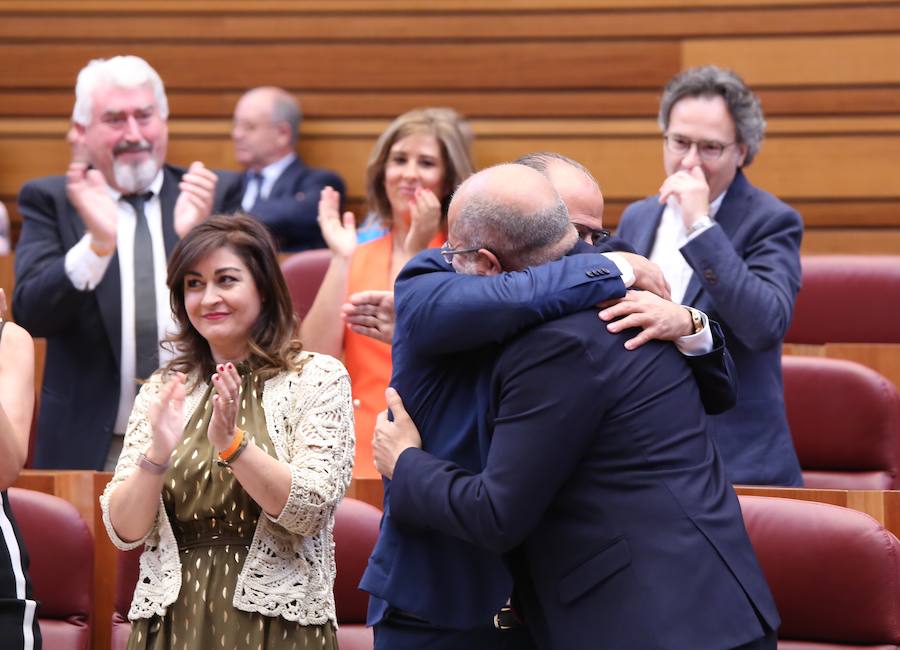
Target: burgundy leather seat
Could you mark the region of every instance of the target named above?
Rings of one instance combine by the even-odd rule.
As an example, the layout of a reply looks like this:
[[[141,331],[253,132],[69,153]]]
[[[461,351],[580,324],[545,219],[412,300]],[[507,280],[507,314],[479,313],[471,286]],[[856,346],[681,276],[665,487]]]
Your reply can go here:
[[[836,255],[802,256],[802,287],[797,297],[792,324],[785,338],[786,343],[821,344],[832,342],[853,343],[900,343],[900,274],[900,256]]]
[[[296,253],[283,260],[281,265],[291,296],[295,312],[300,319],[304,318],[313,302],[331,259],[332,254],[329,249],[314,249]]]
[[[340,650],[371,650],[374,645],[372,630],[365,625],[368,602],[368,594],[357,588],[378,536],[381,516],[380,509],[362,501],[347,497],[340,502],[336,512],[334,532],[336,572],[334,591],[339,628],[337,636]]]
[[[112,617],[111,650],[122,650],[126,648],[131,629],[131,624],[127,616],[132,600],[135,587],[139,574],[139,559],[144,547],[139,547],[129,551],[117,551],[117,573],[114,597],[114,609]]]
[[[334,530],[336,573],[334,591],[339,628],[337,634],[340,650],[372,650],[374,643],[371,629],[365,627],[368,595],[357,588],[378,535],[381,511],[365,502],[350,498],[344,498],[337,507]],[[131,626],[127,616],[138,576],[140,549],[127,552],[119,552],[114,612],[112,620],[112,650],[125,650]]]
[[[779,635],[779,650],[883,650],[900,648],[900,541],[869,515],[850,509],[827,504],[771,497],[739,496],[745,524],[762,568],[769,583],[782,619]]]
[[[93,592],[94,544],[89,528],[75,507],[59,497],[22,488],[9,488],[8,496],[30,558],[30,571],[36,600],[40,603],[38,613],[44,648],[48,650],[86,650],[90,647]]]
[[[787,413],[793,440],[803,472],[806,487],[850,489],[897,489],[900,485],[900,397],[894,384],[874,370],[855,362],[819,357],[785,356],[783,360],[784,389]]]

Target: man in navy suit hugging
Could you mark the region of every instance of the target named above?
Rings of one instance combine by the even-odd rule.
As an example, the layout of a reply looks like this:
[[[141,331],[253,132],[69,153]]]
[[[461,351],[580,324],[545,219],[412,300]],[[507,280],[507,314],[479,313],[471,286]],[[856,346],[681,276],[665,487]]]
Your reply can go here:
[[[300,108],[296,100],[287,91],[274,87],[259,87],[246,92],[236,105],[232,133],[236,159],[245,170],[243,181],[242,209],[256,217],[267,226],[275,237],[280,250],[295,251],[326,247],[317,222],[318,206],[321,190],[329,185],[343,197],[345,192],[343,180],[334,172],[306,166],[296,153],[301,116]]]
[[[539,324],[502,346],[488,384],[477,386],[474,408],[482,408],[489,435],[482,442],[485,459],[480,472],[423,452],[420,436],[396,392],[387,391],[394,422],[382,417],[376,430],[375,453],[379,471],[392,479],[386,506],[399,527],[447,534],[504,555],[515,583],[513,605],[539,648],[774,648],[779,617],[747,536],[736,497],[725,477],[690,367],[670,342],[651,341],[630,352],[622,344],[636,332],[610,333],[592,309]],[[502,165],[472,176],[456,193],[448,215],[452,263],[458,273],[492,276],[555,260],[574,245],[576,235],[561,201],[549,182],[536,171],[517,165]]]

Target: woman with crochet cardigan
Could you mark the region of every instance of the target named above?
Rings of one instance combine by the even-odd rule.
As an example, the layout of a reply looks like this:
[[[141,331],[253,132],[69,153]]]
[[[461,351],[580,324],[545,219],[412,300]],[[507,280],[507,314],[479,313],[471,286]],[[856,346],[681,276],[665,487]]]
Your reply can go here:
[[[288,290],[268,230],[249,216],[215,216],[191,230],[176,246],[168,266],[168,284],[178,333],[168,340],[176,356],[142,386],[129,421],[123,449],[114,476],[101,498],[104,522],[114,544],[124,550],[144,544],[139,577],[128,616],[133,623],[128,650],[182,648],[335,648],[334,562],[332,534],[335,508],[349,484],[355,450],[349,381],[344,367],[332,357],[302,352]]]

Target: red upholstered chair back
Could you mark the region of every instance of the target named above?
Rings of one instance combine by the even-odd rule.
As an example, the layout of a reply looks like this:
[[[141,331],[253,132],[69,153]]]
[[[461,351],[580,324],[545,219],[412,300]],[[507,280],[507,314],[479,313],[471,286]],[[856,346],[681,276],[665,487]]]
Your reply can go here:
[[[117,573],[114,597],[114,608],[112,617],[111,650],[125,650],[131,629],[131,624],[127,617],[130,607],[139,574],[139,558],[144,548],[140,547],[129,551],[117,551]]]
[[[802,286],[796,301],[792,324],[784,340],[789,343],[810,344],[822,344],[830,342],[857,343],[900,343],[900,260],[899,256],[822,255],[802,257]]]
[[[870,516],[854,510],[828,504],[771,497],[739,496],[744,519],[752,543],[777,605],[782,621],[779,636],[779,650],[833,650],[854,648],[893,649],[900,647],[900,541]]]
[[[783,360],[784,390],[787,414],[794,443],[807,487],[847,489],[897,489],[900,484],[900,396],[895,386],[878,372],[855,362],[819,357],[785,356]]]
[[[347,497],[341,501],[336,511],[334,532],[336,571],[334,590],[339,627],[338,640],[341,650],[371,650],[374,644],[372,632],[365,624],[369,595],[357,588],[378,535],[381,516],[379,509],[362,501]]]
[[[90,644],[93,591],[94,544],[89,528],[75,507],[59,497],[22,488],[9,488],[8,496],[30,559],[30,570],[36,600],[40,603],[38,613],[44,648],[56,650],[87,650]]]
[[[283,260],[281,266],[289,289],[296,314],[302,320],[309,310],[317,293],[331,259],[331,252],[327,249],[314,249],[294,254]]]

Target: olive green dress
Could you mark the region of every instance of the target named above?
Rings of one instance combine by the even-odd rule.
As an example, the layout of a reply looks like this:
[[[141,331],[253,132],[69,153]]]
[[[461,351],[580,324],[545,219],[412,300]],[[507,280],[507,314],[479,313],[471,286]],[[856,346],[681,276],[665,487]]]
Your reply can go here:
[[[217,453],[207,438],[207,429],[212,412],[212,387],[208,387],[186,428],[183,440],[174,453],[162,493],[165,508],[178,544],[183,583],[177,598],[164,615],[134,621],[127,650],[171,650],[262,649],[271,650],[338,649],[333,624],[305,626],[282,618],[241,611],[232,605],[237,578],[252,540],[261,509],[244,490],[229,469],[216,464]],[[242,371],[241,396],[237,422],[254,443],[272,456],[277,455],[267,431],[261,402],[263,384],[252,374]]]

